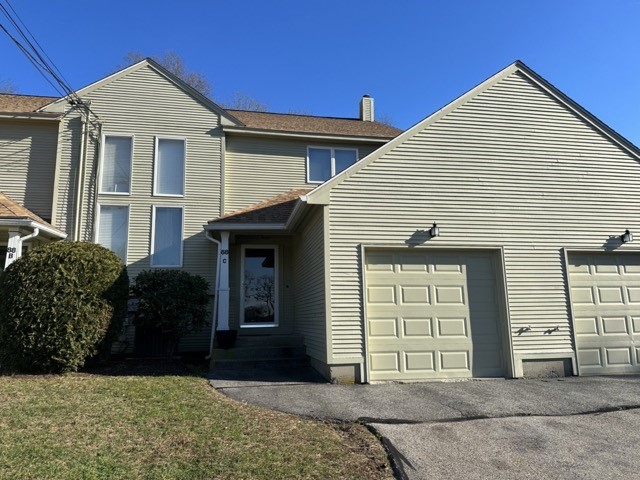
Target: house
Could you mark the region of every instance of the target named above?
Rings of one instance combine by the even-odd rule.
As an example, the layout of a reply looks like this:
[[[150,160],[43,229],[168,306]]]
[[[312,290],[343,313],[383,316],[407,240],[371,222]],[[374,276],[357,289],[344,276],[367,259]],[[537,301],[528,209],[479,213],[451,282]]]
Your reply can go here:
[[[358,119],[347,119],[224,110],[148,59],[78,91],[83,103],[70,104],[68,99],[25,100],[27,107],[2,115],[1,121],[32,138],[30,146],[11,154],[14,164],[24,164],[26,171],[46,170],[51,181],[28,194],[29,175],[1,176],[0,188],[73,239],[97,241],[117,252],[127,264],[131,276],[147,268],[180,268],[204,276],[212,287],[212,313],[219,335],[237,329],[239,339],[299,337],[312,365],[330,380],[362,382],[480,377],[516,377],[545,374],[612,374],[640,372],[640,251],[631,235],[640,228],[640,151],[519,61],[511,65],[403,133],[374,121],[373,98],[362,97]],[[185,350],[209,350],[211,331],[190,336],[180,347]],[[0,128],[0,160],[8,148]],[[123,345],[132,343],[133,327]]]

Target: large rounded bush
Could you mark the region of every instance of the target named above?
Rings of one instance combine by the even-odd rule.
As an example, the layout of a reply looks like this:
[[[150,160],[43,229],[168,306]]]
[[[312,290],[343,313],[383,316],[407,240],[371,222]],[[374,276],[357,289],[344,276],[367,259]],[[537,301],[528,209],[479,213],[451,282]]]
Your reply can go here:
[[[101,351],[108,351],[111,344],[121,332],[127,309],[129,281],[125,267],[117,255],[99,245],[85,242],[56,242],[31,250],[7,268],[0,278],[0,366],[3,371],[52,372],[75,371],[82,366],[87,358]]]

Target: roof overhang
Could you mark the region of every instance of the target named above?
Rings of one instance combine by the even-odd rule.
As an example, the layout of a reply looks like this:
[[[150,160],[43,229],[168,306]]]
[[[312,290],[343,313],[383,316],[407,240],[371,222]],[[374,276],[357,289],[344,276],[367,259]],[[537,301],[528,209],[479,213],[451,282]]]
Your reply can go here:
[[[56,229],[50,226],[30,219],[20,218],[0,218],[0,227],[10,227],[29,228],[33,229],[38,228],[42,232],[52,237],[61,239],[65,239],[67,236],[67,234]]]
[[[223,221],[210,223],[203,226],[205,231],[228,231],[232,232],[237,231],[248,232],[252,231],[259,232],[268,232],[289,233],[293,231],[304,217],[307,205],[306,196],[301,196],[298,199],[286,223],[243,223],[225,222]]]
[[[34,120],[55,121],[59,121],[61,117],[61,114],[39,113],[20,113],[4,112],[0,112],[0,119],[23,120]]]
[[[373,137],[365,136],[337,135],[318,133],[267,130],[242,127],[223,126],[223,132],[248,136],[258,136],[282,138],[307,139],[313,139],[335,141],[384,144],[393,139],[390,137]]]

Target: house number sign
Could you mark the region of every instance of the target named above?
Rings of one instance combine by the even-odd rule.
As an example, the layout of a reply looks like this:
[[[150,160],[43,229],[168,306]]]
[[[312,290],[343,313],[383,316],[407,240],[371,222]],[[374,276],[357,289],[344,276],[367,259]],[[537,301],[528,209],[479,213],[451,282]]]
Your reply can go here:
[[[13,259],[17,249],[14,247],[10,247],[8,248],[7,249],[7,254],[9,259]]]

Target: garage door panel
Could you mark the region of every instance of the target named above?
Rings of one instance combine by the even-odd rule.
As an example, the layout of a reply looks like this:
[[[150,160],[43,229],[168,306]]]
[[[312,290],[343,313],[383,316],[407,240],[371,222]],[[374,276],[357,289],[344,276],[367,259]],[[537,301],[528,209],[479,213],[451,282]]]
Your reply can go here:
[[[373,257],[373,268],[369,268],[371,252],[366,255],[369,372],[371,380],[415,380],[433,378],[456,378],[476,376],[504,376],[497,323],[500,310],[497,305],[496,280],[492,255],[485,253],[443,253],[428,251],[424,252],[401,252]]]
[[[640,301],[640,254],[599,254],[587,255],[569,255],[569,267],[571,286],[571,298],[574,317],[575,335],[578,361],[581,374],[596,374],[635,373],[640,372],[637,351],[640,346],[640,312],[638,308]]]

